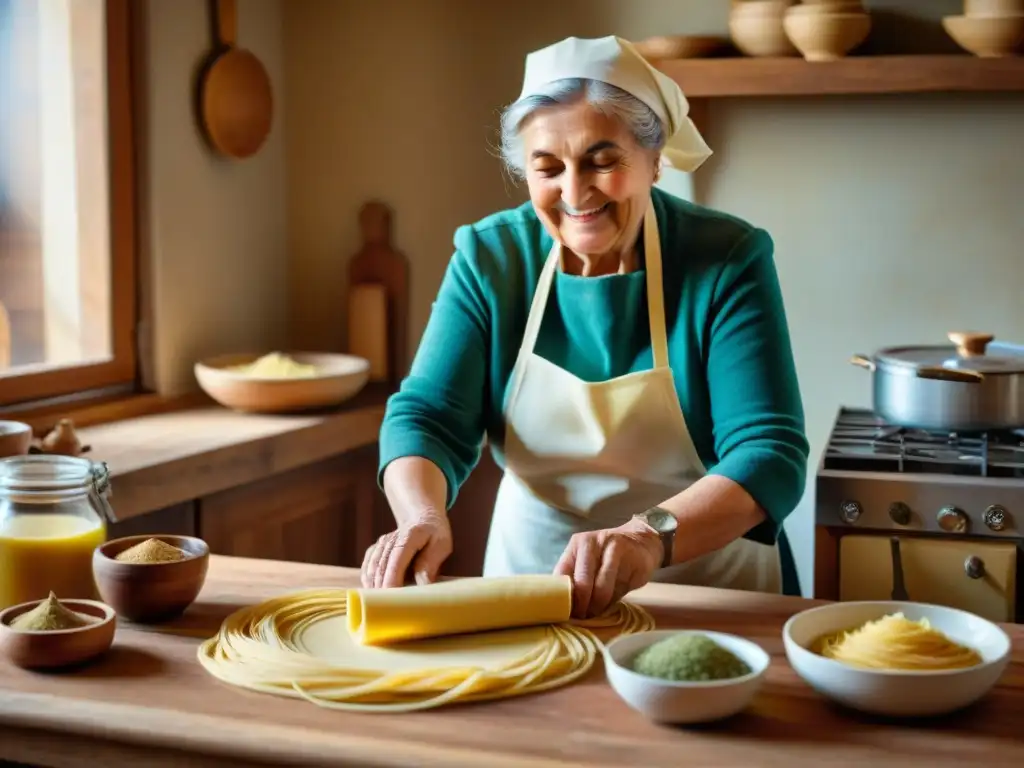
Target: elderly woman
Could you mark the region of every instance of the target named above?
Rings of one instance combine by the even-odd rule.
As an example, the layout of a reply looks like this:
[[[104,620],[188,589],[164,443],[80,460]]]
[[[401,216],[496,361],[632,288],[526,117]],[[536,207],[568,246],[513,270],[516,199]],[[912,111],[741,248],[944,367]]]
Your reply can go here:
[[[652,580],[770,592],[797,592],[795,573],[782,525],[803,494],[808,453],[799,389],[769,234],[734,217],[696,206],[656,188],[662,161],[691,172],[711,154],[687,115],[688,103],[675,83],[648,65],[628,41],[570,38],[528,56],[523,93],[501,118],[506,165],[526,180],[531,201],[457,230],[454,252],[409,375],[388,404],[380,438],[380,480],[398,524],[367,551],[361,571],[365,587],[391,587],[434,580],[453,546],[447,511],[476,462],[485,436],[504,475],[498,493],[484,564],[484,576],[556,572],[572,577],[574,615],[597,615],[626,593]]]

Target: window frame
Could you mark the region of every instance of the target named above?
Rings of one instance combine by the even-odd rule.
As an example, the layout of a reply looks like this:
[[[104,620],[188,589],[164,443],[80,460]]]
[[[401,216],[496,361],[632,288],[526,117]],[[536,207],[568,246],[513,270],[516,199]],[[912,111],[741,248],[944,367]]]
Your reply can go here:
[[[24,372],[0,372],[0,410],[12,406],[25,407],[57,398],[82,395],[91,391],[118,388],[130,393],[137,392],[139,382],[137,337],[139,293],[138,268],[136,169],[138,165],[134,109],[133,0],[105,0],[106,65],[107,79],[107,137],[109,164],[110,294],[111,358],[102,362],[57,366],[25,366]]]

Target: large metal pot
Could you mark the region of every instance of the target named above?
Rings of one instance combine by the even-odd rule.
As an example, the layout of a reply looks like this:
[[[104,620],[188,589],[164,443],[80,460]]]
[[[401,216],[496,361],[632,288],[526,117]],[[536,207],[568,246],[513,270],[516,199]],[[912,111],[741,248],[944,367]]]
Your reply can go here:
[[[993,342],[993,334],[956,332],[947,334],[952,345],[895,347],[880,350],[872,356],[854,355],[849,362],[872,371],[873,408],[876,414],[889,423],[905,427],[956,432],[992,431],[1024,428],[1024,347]]]

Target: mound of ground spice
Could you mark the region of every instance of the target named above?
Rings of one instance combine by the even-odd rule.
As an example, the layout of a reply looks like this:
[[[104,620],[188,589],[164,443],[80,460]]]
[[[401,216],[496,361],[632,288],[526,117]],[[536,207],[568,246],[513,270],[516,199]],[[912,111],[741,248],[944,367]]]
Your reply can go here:
[[[69,609],[60,602],[51,590],[48,597],[31,610],[14,618],[10,624],[12,628],[23,631],[50,631],[80,628],[95,623],[96,619]]]
[[[179,561],[187,558],[188,554],[184,551],[159,539],[150,538],[123,551],[115,556],[115,560],[132,564],[140,564],[163,563]]]

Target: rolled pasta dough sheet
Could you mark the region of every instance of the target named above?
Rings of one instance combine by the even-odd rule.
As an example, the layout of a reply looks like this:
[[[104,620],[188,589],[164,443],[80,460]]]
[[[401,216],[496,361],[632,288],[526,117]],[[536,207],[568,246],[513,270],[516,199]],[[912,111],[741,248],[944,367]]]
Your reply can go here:
[[[566,622],[571,617],[572,583],[570,577],[551,575],[522,575],[513,577],[465,578],[426,585],[387,589],[349,589],[346,596],[348,608],[347,627],[353,639],[363,645],[379,645],[419,639]]]
[[[376,646],[361,645],[345,628],[345,617],[335,617],[313,623],[295,637],[296,649],[313,657],[348,668],[383,673],[470,668],[497,670],[527,656],[546,641],[550,631],[547,626],[526,627],[477,634],[430,638],[390,645]]]

